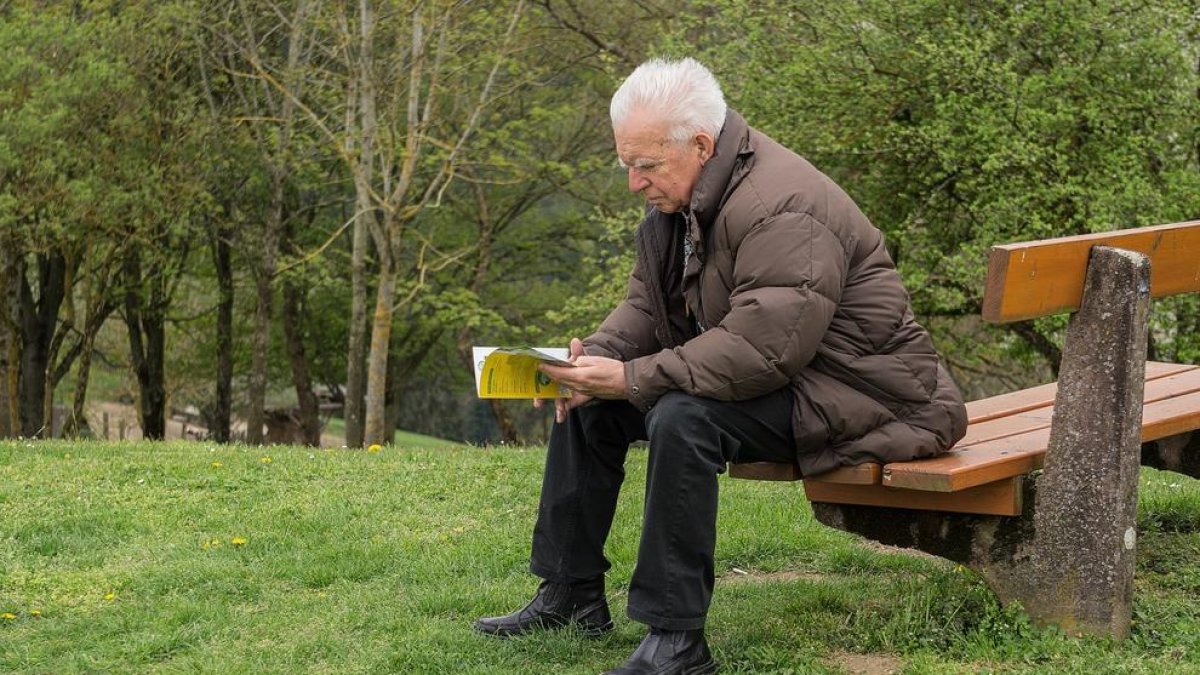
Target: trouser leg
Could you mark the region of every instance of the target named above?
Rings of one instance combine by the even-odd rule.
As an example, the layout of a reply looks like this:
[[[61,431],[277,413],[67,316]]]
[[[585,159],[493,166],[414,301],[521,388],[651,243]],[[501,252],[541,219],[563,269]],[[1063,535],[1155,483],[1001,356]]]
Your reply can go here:
[[[633,619],[664,630],[686,630],[703,628],[713,591],[718,487],[717,479],[728,461],[794,461],[795,448],[791,424],[793,394],[786,388],[751,401],[723,402],[674,392],[662,397],[646,418],[650,445],[644,523],[637,564],[630,586],[628,614]]]
[[[624,476],[624,465],[629,443],[646,438],[645,419],[639,411],[626,401],[602,401],[571,410],[565,423],[555,424],[551,433],[537,520],[534,530],[530,569],[534,574],[552,582],[570,584],[604,575],[610,565],[602,550],[611,527],[619,492]]]

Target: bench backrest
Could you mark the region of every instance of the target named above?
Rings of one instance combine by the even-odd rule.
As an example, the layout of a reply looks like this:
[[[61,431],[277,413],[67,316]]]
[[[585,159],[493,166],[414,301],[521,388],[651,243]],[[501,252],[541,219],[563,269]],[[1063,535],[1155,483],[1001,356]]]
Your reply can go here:
[[[1151,296],[1158,297],[1200,291],[1200,220],[1180,223],[1014,244],[994,246],[990,254],[982,312],[985,321],[1001,323],[1029,319],[1078,309],[1082,297],[1090,251],[1095,246],[1106,246],[1139,252],[1149,257],[1151,262]]]

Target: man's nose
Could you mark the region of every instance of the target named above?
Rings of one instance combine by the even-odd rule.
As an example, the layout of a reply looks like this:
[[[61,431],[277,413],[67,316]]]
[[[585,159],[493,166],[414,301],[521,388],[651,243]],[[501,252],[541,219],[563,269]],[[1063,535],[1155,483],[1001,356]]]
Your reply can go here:
[[[640,192],[646,188],[649,184],[649,182],[644,176],[640,175],[636,169],[631,167],[628,171],[628,187],[631,192]]]

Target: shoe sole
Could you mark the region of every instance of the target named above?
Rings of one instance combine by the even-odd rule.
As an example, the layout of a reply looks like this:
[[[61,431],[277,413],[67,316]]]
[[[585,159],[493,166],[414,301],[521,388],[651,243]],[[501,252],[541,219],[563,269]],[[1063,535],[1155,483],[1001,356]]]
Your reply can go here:
[[[579,623],[573,623],[585,637],[598,638],[612,631],[616,625],[611,621],[606,624],[598,626],[586,625]]]
[[[601,626],[587,625],[578,622],[552,623],[545,623],[522,630],[492,630],[477,623],[472,626],[475,631],[486,636],[503,639],[514,638],[541,632],[564,630],[573,626],[585,637],[598,638],[612,631],[615,627],[615,623],[611,621]]]

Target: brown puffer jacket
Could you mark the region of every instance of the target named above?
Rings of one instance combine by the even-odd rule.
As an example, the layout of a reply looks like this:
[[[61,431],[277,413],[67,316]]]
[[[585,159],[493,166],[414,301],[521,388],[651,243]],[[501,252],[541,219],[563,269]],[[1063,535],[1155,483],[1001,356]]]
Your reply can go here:
[[[966,414],[959,391],[938,359],[928,333],[915,322],[904,287],[877,231],[844,191],[805,160],[747,125],[742,117],[730,109],[716,148],[693,192],[687,226],[695,251],[683,275],[683,291],[689,313],[709,328],[693,338],[668,319],[663,275],[667,270],[676,216],[650,209],[637,234],[638,254],[627,297],[584,342],[586,352],[626,361],[627,397],[645,412],[669,389],[721,400],[748,400],[790,384],[797,398],[793,420],[798,462],[805,476],[865,461],[898,461],[938,454],[965,434]]]

